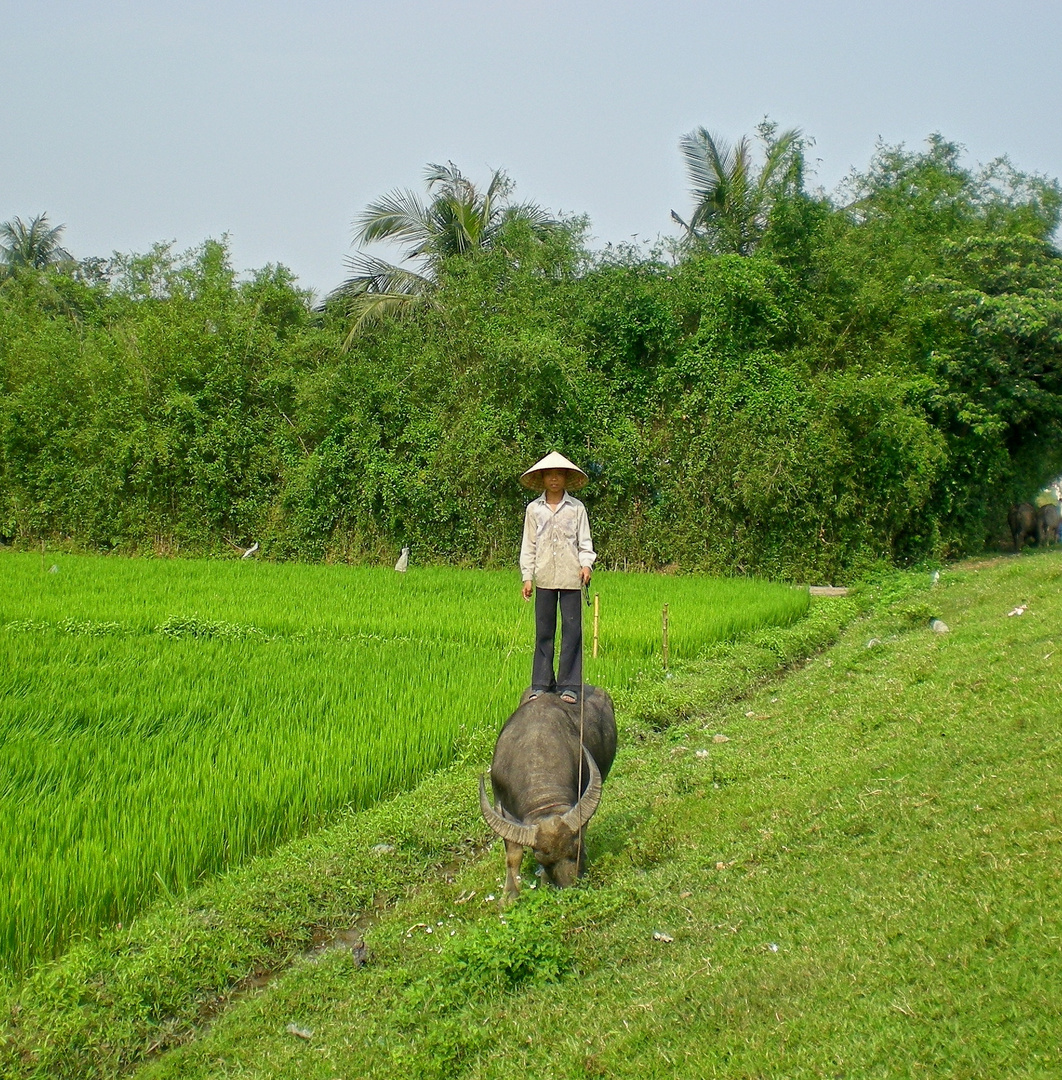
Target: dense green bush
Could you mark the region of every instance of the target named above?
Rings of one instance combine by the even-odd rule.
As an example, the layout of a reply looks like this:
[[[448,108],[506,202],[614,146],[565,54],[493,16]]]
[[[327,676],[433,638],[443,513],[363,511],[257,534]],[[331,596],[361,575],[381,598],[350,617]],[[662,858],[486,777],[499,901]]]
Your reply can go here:
[[[81,547],[220,552],[256,540],[273,557],[389,559],[406,543],[418,560],[497,565],[515,560],[524,499],[518,473],[549,448],[560,448],[585,465],[594,482],[585,490],[599,549],[607,563],[842,579],[866,565],[972,551],[1002,532],[1007,505],[1062,469],[1062,263],[1050,242],[1060,214],[1058,183],[1016,173],[1003,161],[975,174],[961,165],[957,148],[935,136],[923,153],[884,147],[837,201],[788,188],[774,201],[756,255],[718,255],[690,246],[676,260],[624,251],[591,255],[579,220],[543,234],[514,218],[488,248],[439,259],[429,301],[349,337],[350,321],[338,300],[315,312],[284,268],[270,267],[239,281],[219,241],[179,257],[163,245],[142,256],[10,274],[0,285],[0,536],[23,543],[68,538]]]

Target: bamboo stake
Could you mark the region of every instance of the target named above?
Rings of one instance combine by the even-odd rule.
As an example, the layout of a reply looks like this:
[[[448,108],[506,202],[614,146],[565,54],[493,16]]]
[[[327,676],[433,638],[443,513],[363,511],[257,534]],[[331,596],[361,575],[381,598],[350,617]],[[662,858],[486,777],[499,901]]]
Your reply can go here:
[[[600,602],[599,593],[595,593],[593,607],[593,628],[592,657],[596,659],[598,655],[599,629],[599,624]]]
[[[667,671],[669,659],[668,622],[669,621],[668,604],[665,604],[663,608],[662,621],[662,640],[663,668]]]

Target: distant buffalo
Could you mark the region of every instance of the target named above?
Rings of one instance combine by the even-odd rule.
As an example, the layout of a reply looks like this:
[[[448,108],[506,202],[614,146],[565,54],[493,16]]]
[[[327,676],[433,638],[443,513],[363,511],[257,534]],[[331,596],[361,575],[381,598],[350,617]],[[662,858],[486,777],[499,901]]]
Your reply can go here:
[[[1013,540],[1015,552],[1019,554],[1025,541],[1037,537],[1037,509],[1030,503],[1024,502],[1012,506],[1008,514],[1008,523]]]
[[[519,870],[525,848],[530,846],[547,880],[560,887],[571,886],[584,869],[583,832],[599,803],[603,783],[613,762],[618,743],[612,700],[606,691],[588,685],[584,689],[582,712],[582,752],[580,748],[580,705],[565,704],[557,694],[543,694],[530,701],[527,691],[520,705],[504,724],[497,740],[490,771],[495,806],[488,801],[483,777],[480,781],[480,806],[488,825],[505,840],[507,872],[504,892],[511,897],[519,892]]]
[[[1060,507],[1052,502],[1039,508],[1037,512],[1036,523],[1036,533],[1038,546],[1044,547],[1059,539],[1060,517]]]

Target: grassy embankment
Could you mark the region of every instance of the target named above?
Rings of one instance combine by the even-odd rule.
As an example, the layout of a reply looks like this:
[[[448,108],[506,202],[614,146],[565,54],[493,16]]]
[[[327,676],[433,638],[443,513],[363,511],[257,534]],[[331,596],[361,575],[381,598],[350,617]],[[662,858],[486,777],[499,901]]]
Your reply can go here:
[[[565,893],[532,890],[504,914],[495,903],[503,862],[498,848],[454,860],[455,848],[482,840],[474,800],[475,755],[389,803],[230,876],[175,911],[142,919],[135,941],[113,937],[40,974],[23,987],[3,1063],[14,1075],[105,1076],[154,1048],[175,1047],[143,1065],[143,1077],[581,1076],[1056,1076],[1062,1069],[1062,871],[1060,867],[1062,755],[1058,716],[1062,557],[1049,553],[948,570],[932,591],[882,586],[835,646],[781,679],[762,679],[779,664],[826,642],[861,601],[823,601],[803,623],[731,648],[624,703],[622,750],[589,834],[591,872],[585,886]],[[294,959],[265,988],[192,1019],[196,1002],[183,971],[207,950],[219,973],[239,971],[242,935],[265,939],[271,931]],[[369,953],[344,948],[297,956],[310,943],[309,912],[329,927],[345,924],[379,904],[364,934]],[[930,632],[929,617],[943,617],[951,633]]]

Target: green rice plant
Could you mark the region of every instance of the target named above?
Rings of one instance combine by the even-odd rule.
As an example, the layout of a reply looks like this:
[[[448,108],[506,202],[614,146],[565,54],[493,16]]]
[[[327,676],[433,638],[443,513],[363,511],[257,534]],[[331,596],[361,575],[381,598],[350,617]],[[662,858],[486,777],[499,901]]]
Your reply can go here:
[[[0,557],[0,625],[31,618],[51,625],[72,619],[97,632],[153,632],[166,625],[182,626],[191,621],[216,624],[230,634],[261,632],[265,636],[323,635],[456,640],[504,649],[527,637],[528,607],[520,601],[517,572],[422,568],[402,575],[385,568],[265,563],[240,560],[165,560],[59,556],[7,553]],[[751,579],[723,579],[694,575],[666,576],[602,571],[594,576],[592,588],[601,595],[602,653],[650,655],[659,648],[662,605],[669,604],[672,655],[692,658],[708,644],[734,637],[762,625],[798,619],[807,609],[807,591]]]
[[[0,834],[4,839],[0,899],[0,951],[18,966],[58,948],[85,926],[128,920],[151,894],[187,889],[203,876],[316,826],[342,807],[359,808],[414,782],[451,759],[463,724],[488,725],[520,691],[515,661],[499,674],[484,667],[476,650],[455,644],[435,648],[415,642],[301,642],[257,644],[225,639],[120,638],[108,640],[8,633],[0,636],[2,723],[0,763]]]
[[[603,572],[593,578],[593,585],[600,598],[602,656],[658,656],[661,646],[663,604],[668,606],[669,650],[675,658],[694,659],[707,645],[733,640],[763,626],[786,624],[804,615],[808,608],[808,592],[755,579],[720,579],[699,575],[677,576]]]
[[[0,556],[0,962],[16,971],[60,952],[76,936],[131,918],[155,897],[181,893],[203,878],[307,831],[346,809],[360,809],[444,766],[474,733],[497,729],[514,706],[530,672],[534,620],[514,574],[428,569],[406,574],[367,568],[61,557],[44,568],[36,556]],[[670,603],[673,656],[692,656],[711,643],[772,622],[790,622],[807,608],[807,593],[762,583],[602,574],[601,656],[586,663],[586,679],[618,691],[658,658],[662,602]]]

